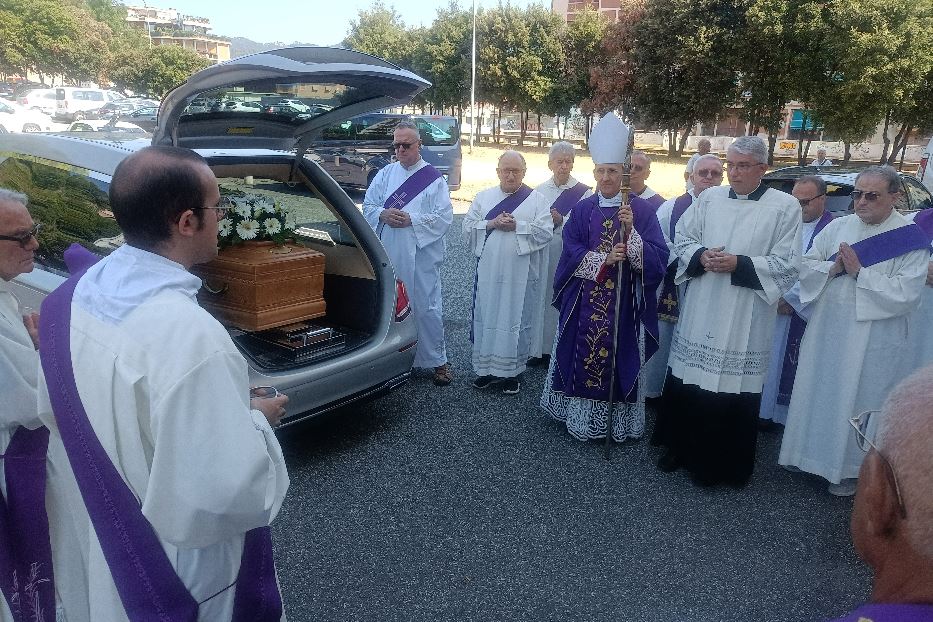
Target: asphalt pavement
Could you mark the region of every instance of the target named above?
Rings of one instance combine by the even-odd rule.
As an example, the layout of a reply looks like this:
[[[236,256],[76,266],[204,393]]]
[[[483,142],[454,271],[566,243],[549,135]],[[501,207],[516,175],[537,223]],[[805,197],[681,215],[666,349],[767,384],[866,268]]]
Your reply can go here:
[[[444,309],[448,354],[456,375],[450,387],[437,388],[425,372],[390,395],[284,431],[281,438],[293,483],[274,527],[277,565],[289,621],[498,621],[783,622],[818,621],[837,616],[868,599],[871,574],[852,552],[848,525],[853,499],[829,496],[824,482],[812,475],[790,473],[777,466],[780,434],[761,434],[755,473],[747,489],[697,489],[682,472],[664,474],[654,467],[659,451],[643,440],[613,446],[610,463],[603,458],[602,443],[576,441],[538,407],[546,370],[526,371],[519,396],[471,388],[469,325],[474,261],[467,255],[460,237],[461,217],[456,217],[448,237],[448,257],[443,271]]]

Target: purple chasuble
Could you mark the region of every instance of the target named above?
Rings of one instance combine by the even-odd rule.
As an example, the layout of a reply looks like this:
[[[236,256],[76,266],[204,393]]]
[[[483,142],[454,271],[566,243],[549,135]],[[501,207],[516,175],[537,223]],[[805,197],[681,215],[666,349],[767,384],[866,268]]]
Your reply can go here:
[[[796,311],[791,315],[777,396],[777,404],[788,406],[791,398],[799,356],[799,351],[802,339],[806,326],[806,321]],[[833,216],[830,211],[824,211],[817,223],[805,249],[809,252],[815,238],[823,228],[833,220]]]
[[[507,196],[490,210],[485,216],[484,220],[492,220],[502,213],[509,213],[523,203],[530,196],[532,189],[523,183],[515,192]],[[470,333],[470,342],[473,343],[474,339],[474,335],[473,322],[475,318],[475,312],[476,296],[478,284],[478,270],[479,262],[481,258],[477,258],[474,279],[474,283],[472,299]],[[495,229],[486,229],[486,236],[487,240]]]
[[[552,209],[556,210],[561,216],[566,217],[573,207],[590,188],[581,182],[578,182],[575,186],[566,189],[560,194],[552,205]]]
[[[671,323],[676,323],[679,317],[679,298],[678,289],[674,282],[676,275],[678,262],[674,262],[668,269],[662,284],[658,300],[658,319]],[[672,209],[669,227],[669,239],[673,242],[677,223],[692,203],[695,198],[688,192],[677,198]]]
[[[866,604],[844,617],[836,619],[832,622],[933,622],[933,605],[927,604]]]
[[[82,273],[71,277],[43,301],[40,316],[41,363],[47,382],[50,400],[61,438],[84,502],[126,613],[131,622],[193,622],[197,620],[199,603],[193,598],[176,573],[151,525],[142,512],[140,504],[111,461],[96,435],[81,401],[72,367],[70,335],[72,296]],[[235,588],[233,622],[276,622],[281,619],[282,605],[272,559],[271,529],[267,526],[247,531]],[[93,254],[74,248],[76,257],[86,270],[93,262]]]
[[[610,269],[606,280],[599,282],[574,276],[589,251],[606,253],[621,240],[616,207],[600,208],[598,193],[577,203],[564,227],[562,254],[555,273],[553,305],[560,311],[552,389],[568,396],[607,402],[610,388],[612,340],[614,321],[619,321],[619,340],[616,357],[616,394],[620,401],[637,402],[636,384],[641,365],[639,350],[640,326],[645,329],[645,360],[651,357],[658,348],[657,290],[665,274],[668,252],[653,205],[635,196],[631,202],[634,219],[633,228],[643,240],[643,269],[640,273],[632,269],[628,261]],[[615,310],[615,287],[621,287],[621,309]]]

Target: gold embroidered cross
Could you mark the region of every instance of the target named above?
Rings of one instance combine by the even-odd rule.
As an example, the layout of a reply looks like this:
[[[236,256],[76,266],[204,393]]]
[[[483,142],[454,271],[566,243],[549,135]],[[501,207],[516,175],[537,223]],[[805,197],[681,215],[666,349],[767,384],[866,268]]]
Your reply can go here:
[[[668,292],[665,298],[661,302],[661,304],[667,307],[667,312],[670,313],[678,304],[677,300],[673,298],[671,292]]]

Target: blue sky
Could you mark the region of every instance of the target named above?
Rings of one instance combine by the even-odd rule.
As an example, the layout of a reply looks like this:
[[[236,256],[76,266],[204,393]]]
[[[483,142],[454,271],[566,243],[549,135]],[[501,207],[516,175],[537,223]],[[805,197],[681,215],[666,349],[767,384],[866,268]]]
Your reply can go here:
[[[356,18],[359,11],[372,6],[372,0],[263,0],[248,2],[224,0],[146,0],[146,6],[161,8],[174,8],[183,13],[211,19],[214,34],[229,36],[242,36],[260,42],[276,42],[291,43],[295,41],[320,45],[335,45],[346,36],[350,21]],[[385,5],[394,7],[408,26],[428,25],[433,21],[437,7],[446,6],[447,0],[440,2],[427,2],[423,0],[386,0]],[[522,7],[532,4],[541,4],[550,7],[550,0],[511,0],[511,4]],[[493,7],[499,4],[498,0],[477,0],[477,6]],[[460,6],[472,7],[470,0],[460,0]]]

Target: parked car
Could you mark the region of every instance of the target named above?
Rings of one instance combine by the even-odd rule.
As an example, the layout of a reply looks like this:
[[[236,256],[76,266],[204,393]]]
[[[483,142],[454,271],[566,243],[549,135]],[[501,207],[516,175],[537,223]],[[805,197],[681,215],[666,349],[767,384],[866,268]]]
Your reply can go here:
[[[54,114],[56,103],[56,89],[48,89],[38,88],[26,91],[20,94],[17,98],[17,103],[24,107],[42,112],[49,115]]]
[[[114,116],[123,116],[131,113],[140,107],[134,100],[118,100],[107,103],[98,109],[89,113],[87,118],[98,119],[109,119]]]
[[[93,111],[98,109],[108,102],[124,99],[122,95],[113,91],[96,88],[74,87],[57,87],[55,91],[55,108],[52,115],[55,120],[62,122],[69,122],[81,120],[92,116]]]
[[[86,119],[81,121],[76,121],[70,124],[66,131],[69,132],[106,132],[113,133],[142,135],[146,134],[146,130],[139,126],[131,123],[121,121],[117,121],[113,119],[105,120]]]
[[[933,138],[931,138],[923,153],[917,174],[917,177],[924,186],[933,193],[933,156]]]
[[[52,122],[50,117],[38,111],[24,108],[11,102],[2,101],[0,105],[0,133],[13,132],[46,132],[52,130]]]
[[[165,97],[159,111],[160,122],[152,139],[112,136],[95,139],[72,134],[0,135],[0,185],[28,194],[33,218],[46,226],[40,231],[36,270],[13,280],[13,288],[21,303],[38,309],[43,297],[65,279],[62,251],[74,241],[103,256],[123,243],[121,232],[109,209],[107,192],[115,168],[127,155],[149,144],[190,147],[202,154],[215,172],[223,194],[256,193],[287,208],[297,221],[296,241],[325,255],[324,290],[327,314],[312,323],[329,334],[326,341],[317,342],[307,328],[288,333],[249,332],[229,326],[230,335],[250,364],[250,383],[273,386],[290,396],[287,424],[397,388],[409,378],[418,336],[404,286],[397,278],[381,242],[351,199],[306,152],[321,127],[336,123],[364,110],[404,105],[430,83],[388,62],[352,50],[310,47],[270,51],[243,57],[199,71]],[[268,92],[288,85],[329,92],[333,109],[317,118],[309,120],[273,115],[189,113],[190,103],[207,90]]]
[[[288,104],[273,104],[263,108],[262,113],[271,114],[283,116],[294,119],[306,120],[312,118],[313,115]]]
[[[860,169],[848,167],[829,167],[796,166],[778,169],[767,173],[762,179],[763,184],[785,192],[790,193],[796,180],[805,175],[815,175],[827,182],[827,198],[826,209],[838,216],[853,213],[853,201],[849,195],[854,189],[855,180]],[[900,212],[910,212],[933,207],[933,198],[930,191],[913,176],[905,173],[899,173],[902,186],[902,196],[896,206]]]
[[[120,117],[124,120],[140,127],[149,132],[154,132],[157,122],[158,108],[153,106],[139,108],[127,115]]]

